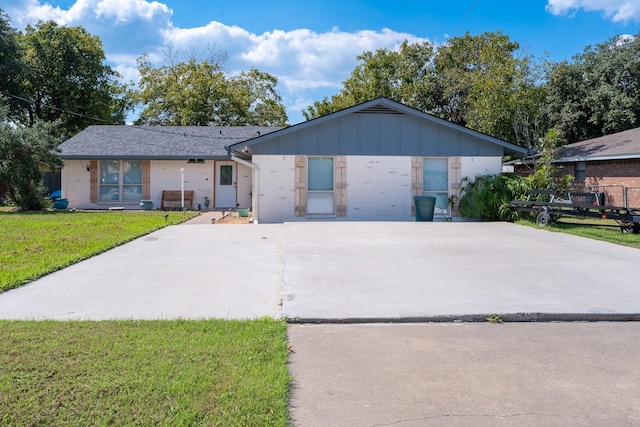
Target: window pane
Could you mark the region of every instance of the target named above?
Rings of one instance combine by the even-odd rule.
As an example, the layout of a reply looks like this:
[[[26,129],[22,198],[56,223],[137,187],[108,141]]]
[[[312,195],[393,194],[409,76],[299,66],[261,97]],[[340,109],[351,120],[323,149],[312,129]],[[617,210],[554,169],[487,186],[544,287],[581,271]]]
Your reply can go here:
[[[100,161],[100,184],[118,184],[119,172],[119,161]]]
[[[309,192],[307,195],[307,214],[334,214],[334,199],[333,192]]]
[[[220,168],[220,185],[232,185],[233,183],[233,166],[229,165],[221,165]]]
[[[142,198],[142,186],[138,185],[137,186],[133,185],[123,186],[123,200],[128,201],[140,201]]]
[[[424,159],[423,168],[423,191],[431,191],[448,192],[449,188],[448,177],[448,158],[432,158],[430,159]]]
[[[333,158],[329,157],[310,157],[308,160],[308,190],[333,190]]]
[[[100,185],[100,202],[110,202],[119,200],[119,190],[117,185]]]
[[[123,175],[123,184],[142,184],[142,169],[140,161],[122,161]]]

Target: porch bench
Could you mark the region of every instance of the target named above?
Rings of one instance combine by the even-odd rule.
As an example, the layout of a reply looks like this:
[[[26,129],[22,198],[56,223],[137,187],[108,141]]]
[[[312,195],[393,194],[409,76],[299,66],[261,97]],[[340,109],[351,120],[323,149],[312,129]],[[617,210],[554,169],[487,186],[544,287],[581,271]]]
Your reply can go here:
[[[160,210],[173,209],[182,209],[181,201],[182,203],[182,192],[179,190],[164,190],[163,189]],[[187,202],[188,204],[188,209],[193,210],[194,191],[190,190],[184,190],[184,196],[185,208],[187,208]]]

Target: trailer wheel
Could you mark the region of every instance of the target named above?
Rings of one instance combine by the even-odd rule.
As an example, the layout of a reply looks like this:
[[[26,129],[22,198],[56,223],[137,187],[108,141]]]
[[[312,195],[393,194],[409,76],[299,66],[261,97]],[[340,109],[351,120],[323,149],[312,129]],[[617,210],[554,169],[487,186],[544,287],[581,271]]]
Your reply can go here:
[[[551,221],[550,216],[547,211],[543,211],[538,212],[536,219],[536,224],[539,226],[544,227],[549,225]]]

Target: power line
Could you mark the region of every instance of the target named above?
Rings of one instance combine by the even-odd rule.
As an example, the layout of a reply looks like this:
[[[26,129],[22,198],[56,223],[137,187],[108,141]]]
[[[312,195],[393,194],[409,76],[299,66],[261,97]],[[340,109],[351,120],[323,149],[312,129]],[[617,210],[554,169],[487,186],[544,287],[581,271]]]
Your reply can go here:
[[[63,113],[73,115],[79,117],[101,122],[106,123],[111,123],[107,120],[101,119],[80,113],[74,112],[53,106],[43,103],[41,105],[46,108],[62,112]],[[7,96],[23,101],[30,103],[35,103],[35,101],[22,97],[15,95],[2,91],[0,91],[3,95]]]
[[[162,124],[156,128],[151,128],[148,126],[129,126],[132,128],[151,132],[155,132],[178,136],[197,138],[213,138],[209,135],[204,135],[188,134],[185,132],[174,132],[162,129]],[[106,120],[97,118],[80,113],[74,112],[45,104],[41,104],[45,107],[68,114],[104,123],[113,126],[123,126],[114,124]],[[29,103],[35,103],[35,102],[26,98],[11,94],[4,91],[0,91],[1,94]],[[251,138],[237,137],[220,137],[216,140],[224,139],[229,140],[243,141]],[[132,142],[137,142],[133,140],[128,140]],[[211,126],[201,126],[204,127],[213,127]],[[126,140],[123,138],[119,138],[117,139]],[[214,126],[218,128],[222,126]],[[226,126],[230,128],[234,126]]]
[[[473,1],[465,14],[460,22],[455,29],[452,35],[453,38],[466,20],[470,14],[477,2],[477,0],[473,0]]]

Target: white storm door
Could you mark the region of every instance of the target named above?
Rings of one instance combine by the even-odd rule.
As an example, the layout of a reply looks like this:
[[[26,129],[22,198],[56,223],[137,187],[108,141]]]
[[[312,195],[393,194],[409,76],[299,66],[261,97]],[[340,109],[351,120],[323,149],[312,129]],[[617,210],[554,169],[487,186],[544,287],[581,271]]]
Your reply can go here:
[[[215,206],[217,208],[236,208],[236,171],[235,162],[226,162],[222,161],[220,162],[216,162],[216,192],[215,199],[216,197]]]

